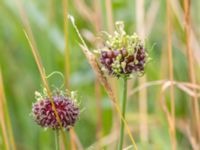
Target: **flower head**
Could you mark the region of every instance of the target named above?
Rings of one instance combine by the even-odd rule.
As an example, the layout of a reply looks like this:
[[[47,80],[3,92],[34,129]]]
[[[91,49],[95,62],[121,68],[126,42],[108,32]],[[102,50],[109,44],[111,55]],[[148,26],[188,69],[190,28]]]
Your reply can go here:
[[[59,129],[61,124],[63,128],[69,129],[72,125],[73,127],[78,118],[79,114],[79,109],[76,103],[76,101],[74,101],[73,97],[59,93],[53,94],[52,99],[57,113],[60,120],[60,125],[59,123],[57,117],[56,119],[56,114],[52,106],[52,104],[50,98],[47,96],[41,96],[41,94],[37,92],[36,94],[37,98],[38,101],[33,104],[32,109],[32,113],[33,117],[37,124],[41,126],[42,127],[55,129]]]
[[[102,68],[102,70],[106,71],[109,75],[113,75],[117,77],[130,77],[131,74],[136,73],[143,74],[144,72],[144,68],[147,61],[148,57],[146,50],[143,43],[142,42],[139,38],[137,34],[135,33],[132,35],[127,35],[125,31],[124,30],[124,26],[123,22],[116,22],[116,30],[113,35],[107,34],[108,39],[105,41],[105,45],[104,47],[99,49],[98,52],[100,56],[100,61]]]

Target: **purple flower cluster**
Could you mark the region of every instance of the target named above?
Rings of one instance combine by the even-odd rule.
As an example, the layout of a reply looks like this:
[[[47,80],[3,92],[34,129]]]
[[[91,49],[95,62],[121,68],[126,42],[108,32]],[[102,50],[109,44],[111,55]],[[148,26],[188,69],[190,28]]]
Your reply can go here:
[[[52,97],[56,110],[60,119],[60,122],[63,128],[67,128],[67,129],[71,126],[73,126],[78,118],[79,114],[79,109],[73,101],[69,98],[64,96],[58,95]],[[37,123],[39,125],[42,127],[45,127],[55,129],[59,129],[60,127],[60,125],[57,119],[54,111],[52,107],[52,104],[49,98],[45,98],[41,100],[40,100],[33,104],[32,111],[32,112],[34,119]]]
[[[109,75],[113,75],[118,77],[121,75],[127,75],[127,76],[134,72],[143,73],[144,71],[144,66],[146,62],[146,54],[145,49],[144,47],[140,45],[137,49],[135,48],[134,52],[130,54],[125,48],[120,50],[112,50],[112,49],[104,51],[101,51],[100,56],[100,61],[104,68],[108,71]],[[117,65],[116,63],[117,61]]]

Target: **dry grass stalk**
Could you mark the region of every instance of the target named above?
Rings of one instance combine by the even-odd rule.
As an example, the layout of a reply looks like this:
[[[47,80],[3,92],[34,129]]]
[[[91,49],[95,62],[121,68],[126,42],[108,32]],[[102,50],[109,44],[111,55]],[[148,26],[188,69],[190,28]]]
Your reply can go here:
[[[172,84],[187,94],[191,96],[197,95],[195,96],[200,97],[200,86],[198,85],[192,84],[188,82],[182,82],[174,81],[172,82],[168,80],[155,80],[157,81],[146,82],[146,83],[135,88],[130,92],[129,96],[131,96],[135,94],[137,92],[141,91],[143,89],[157,85],[170,85]],[[194,93],[194,91],[193,93],[194,89],[199,91],[198,93]]]
[[[0,114],[4,115],[2,114],[6,114],[3,116],[5,116],[5,120],[4,121],[0,119],[3,124],[5,121],[6,125],[5,127],[7,127],[8,135],[8,136],[10,139],[11,148],[12,150],[16,150],[16,146],[13,133],[12,128],[11,122],[8,109],[6,100],[4,92],[3,79],[1,69],[0,67],[0,102],[1,100],[0,104],[4,107],[2,108],[0,108],[3,113],[0,113]]]
[[[87,20],[89,20],[93,25],[93,23],[95,16],[93,12],[94,11],[90,9],[84,1],[85,0],[74,0],[74,4],[77,8],[77,9],[81,16],[85,18]]]
[[[76,142],[75,138],[75,134],[76,134],[73,128],[72,127],[69,131],[70,135],[70,146],[71,150],[76,150],[76,145],[75,140]]]
[[[102,16],[101,5],[100,0],[95,0],[94,2],[93,0],[94,13],[94,17],[95,15],[94,20],[94,24],[93,24],[95,28],[95,32],[97,33],[101,31],[102,27]]]
[[[175,84],[175,82],[167,81],[169,82],[165,82],[162,86],[160,94],[160,99],[161,105],[167,117],[167,119],[170,127],[171,125],[172,127],[173,119],[173,118],[167,107],[166,102],[165,104],[165,99],[164,94],[167,89],[172,85],[170,84]],[[196,144],[196,139],[193,139],[192,137],[191,145],[194,145],[195,142]],[[199,145],[195,144],[195,146],[195,147]],[[187,94],[191,96],[188,92]],[[194,150],[196,150],[195,148]]]
[[[173,119],[172,115],[168,109],[166,103],[165,102],[165,98],[164,94],[166,90],[170,87],[171,87],[171,84],[174,84],[170,81],[168,82],[167,82],[161,87],[160,98],[161,105],[165,114],[167,118],[168,123],[170,128],[170,130],[173,125]]]
[[[172,34],[171,12],[171,7],[170,0],[167,0],[167,31],[167,43],[168,59],[168,63],[169,69],[168,67],[169,73],[169,78],[171,82],[174,80],[173,63],[172,45],[172,37],[171,32]],[[173,122],[169,123],[169,130],[171,138],[172,148],[174,150],[176,150],[176,137],[175,120],[175,106],[174,89],[174,84],[171,84],[170,89],[170,97],[171,111],[172,121]]]
[[[133,144],[135,149],[137,150],[137,146],[132,136],[131,131],[127,123],[127,122],[122,115],[120,108],[117,102],[111,87],[107,79],[104,75],[98,63],[97,62],[96,58],[92,52],[90,52],[88,48],[79,31],[75,23],[75,21],[73,17],[71,16],[69,16],[69,18],[71,21],[73,26],[76,31],[77,34],[80,39],[82,44],[80,44],[80,46],[88,61],[96,75],[100,82],[103,86],[108,94],[109,98],[111,99],[116,109],[118,114],[124,123],[127,131],[132,143]]]
[[[114,130],[109,134],[96,141],[87,148],[85,149],[87,150],[96,149],[100,148],[98,149],[103,149],[104,146],[113,145],[112,143],[116,141],[118,138],[117,139],[118,135],[118,134],[116,130],[114,132]],[[100,144],[101,147],[99,147]]]
[[[97,119],[96,136],[97,139],[100,139],[101,138],[103,133],[102,130],[102,115],[101,98],[101,86],[97,78],[95,78],[95,91],[96,103]],[[100,4],[100,0],[97,0],[93,1],[94,12],[95,18],[94,16],[94,21],[93,25],[95,29],[95,32],[96,34],[102,30],[102,14]],[[99,149],[100,145],[97,145],[97,149]],[[95,43],[96,45],[97,47],[99,43]],[[94,42],[95,41],[95,37],[93,37]]]
[[[182,133],[187,137],[191,145],[193,150],[199,150],[198,145],[195,139],[195,138],[192,134],[190,129],[188,121],[180,120],[177,124],[177,126]]]
[[[140,137],[142,142],[147,142],[148,140],[148,131],[147,116],[148,118],[147,111],[147,91],[148,90],[144,89],[139,92],[139,102],[140,120]],[[144,6],[144,0],[138,0],[140,1],[136,1],[136,21],[137,31],[140,37],[141,37],[143,41],[145,37],[145,28],[144,13],[145,15]],[[145,84],[146,80],[146,76],[144,75],[143,77],[139,79],[139,84]]]
[[[154,24],[156,20],[156,16],[157,16],[160,5],[160,1],[156,0],[154,1],[152,1],[150,6],[147,11],[146,16],[146,25],[145,23],[146,27],[146,35],[148,38],[148,36],[151,32]]]
[[[98,80],[96,78],[95,83],[95,91],[96,103],[97,119],[97,124],[96,133],[96,137],[97,139],[101,138],[102,134],[102,121],[103,123],[102,118],[102,114],[101,99],[101,92],[100,87],[101,87]]]
[[[163,84],[166,80],[157,80],[155,81],[147,82],[143,84],[138,86],[139,87],[136,87],[132,90],[129,92],[128,96],[130,97],[136,93],[137,92],[145,88],[151,87],[152,86],[159,85]]]
[[[194,53],[194,58],[195,58],[197,63],[198,63],[199,66],[200,64],[200,58],[199,60],[200,50],[199,52],[200,47],[198,39],[195,34],[193,30],[192,31],[192,27],[190,27],[191,41],[191,46]],[[174,14],[175,14],[182,28],[184,29],[184,13],[180,4],[178,0],[175,0],[171,1],[172,6]]]
[[[113,17],[112,0],[106,0],[105,2],[106,12],[104,16],[106,17],[107,29],[109,33],[113,34],[114,30],[114,26],[113,21],[114,23]],[[110,80],[111,87],[113,91],[113,93],[116,98],[117,103],[119,103],[119,99],[118,96],[119,98],[118,90],[119,92],[118,87],[119,89],[118,84],[118,82],[116,78],[112,78],[108,79]],[[113,110],[113,122],[112,131],[118,131],[120,125],[120,121],[118,119],[118,117],[117,117],[115,108],[113,106],[112,112]],[[114,148],[113,146],[112,149]]]
[[[38,66],[38,67],[42,80],[43,83],[45,88],[47,89],[47,93],[50,98],[52,105],[53,110],[55,111],[56,117],[61,127],[62,127],[60,120],[60,119],[54,105],[50,89],[48,85],[48,83],[46,77],[45,72],[42,65],[38,52],[37,48],[32,31],[30,26],[29,23],[28,19],[25,13],[25,11],[21,2],[21,0],[16,0],[16,3],[18,7],[23,24],[26,31],[24,32],[27,39],[30,45],[33,55]],[[64,141],[65,141],[64,139],[65,137],[63,129],[62,130],[62,136]]]
[[[191,83],[196,84],[196,80],[194,66],[194,59],[192,50],[191,45],[191,34],[190,11],[190,0],[184,0],[184,9],[185,23],[186,41],[187,52],[188,62],[189,75],[190,81]],[[194,134],[196,134],[196,137],[199,142],[200,142],[200,126],[199,105],[197,96],[193,96],[195,97],[192,97],[192,113],[193,129]]]
[[[114,29],[113,31],[114,24],[113,26],[113,21],[112,6],[112,0],[106,0],[106,7],[107,17],[107,21],[108,29],[109,33],[113,33]]]
[[[3,139],[4,144],[2,145],[5,145],[6,150],[10,150],[9,138],[8,135],[6,127],[5,114],[6,113],[4,108],[5,104],[5,98],[3,92],[4,94],[3,85],[2,75],[0,71],[0,126],[2,131]]]
[[[104,76],[102,71],[96,60],[95,56],[90,52],[88,48],[83,45],[80,44],[80,46],[82,49],[92,68],[95,72],[102,85],[103,85],[112,101],[115,103],[117,103],[116,101],[116,97],[114,95],[111,87],[105,76]]]
[[[77,149],[80,150],[84,150],[83,146],[80,141],[77,135],[78,134],[74,134],[74,139],[77,146]]]
[[[69,43],[68,26],[68,18],[67,20],[68,12],[68,0],[62,0],[63,10],[63,15],[64,29],[65,45],[65,51],[64,49],[65,53],[65,84],[67,89],[70,89],[70,54]],[[76,132],[72,129],[69,130],[70,136],[70,142],[71,148],[72,150],[76,150],[76,146],[74,138],[76,133],[74,133]]]
[[[61,128],[62,137],[64,144],[66,140],[64,139],[66,139],[63,128],[62,129],[62,125],[60,119],[58,115],[58,112],[56,111],[55,104],[53,102],[52,94],[49,86],[48,83],[45,72],[42,65],[37,49],[35,49],[35,47],[33,45],[31,40],[25,30],[24,32],[26,37],[28,41],[32,51],[34,57],[40,73],[42,80],[43,84],[47,91],[47,94],[50,99],[53,111],[55,112],[56,118]]]
[[[103,74],[102,69],[101,71],[100,67],[97,62],[95,56],[87,49],[88,48],[82,45],[80,45],[90,64],[93,70],[98,78],[100,82],[106,90],[106,92],[107,92],[115,107],[118,113],[118,114],[122,120],[125,124],[128,134],[136,150],[137,150],[137,147],[131,133],[130,127],[129,129],[127,122],[123,117],[121,113],[120,107],[119,106],[117,102],[112,89],[111,86],[104,75]]]

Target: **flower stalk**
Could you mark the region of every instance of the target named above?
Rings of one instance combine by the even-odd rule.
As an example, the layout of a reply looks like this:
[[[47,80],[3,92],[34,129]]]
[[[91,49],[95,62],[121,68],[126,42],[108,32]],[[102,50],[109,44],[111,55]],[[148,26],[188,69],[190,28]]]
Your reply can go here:
[[[122,103],[121,105],[122,115],[125,120],[126,109],[127,95],[127,78],[123,78],[123,90]],[[123,120],[121,120],[120,129],[120,137],[119,141],[118,150],[122,150],[123,145],[124,133],[124,124]]]
[[[59,139],[59,129],[56,129],[55,132],[55,146],[56,148],[54,149],[59,150],[60,150]]]

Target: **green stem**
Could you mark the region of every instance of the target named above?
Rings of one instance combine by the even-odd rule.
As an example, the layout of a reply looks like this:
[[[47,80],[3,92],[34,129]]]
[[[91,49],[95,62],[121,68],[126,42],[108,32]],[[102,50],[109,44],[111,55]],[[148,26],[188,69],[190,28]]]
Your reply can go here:
[[[55,144],[56,150],[60,150],[59,143],[59,129],[58,129],[56,130],[55,131]]]
[[[127,92],[127,78],[124,78],[123,81],[123,96],[121,108],[122,110],[122,116],[125,120],[126,106]],[[119,140],[118,150],[122,150],[123,145],[124,133],[124,123],[122,119],[121,118],[120,131],[120,142]]]

